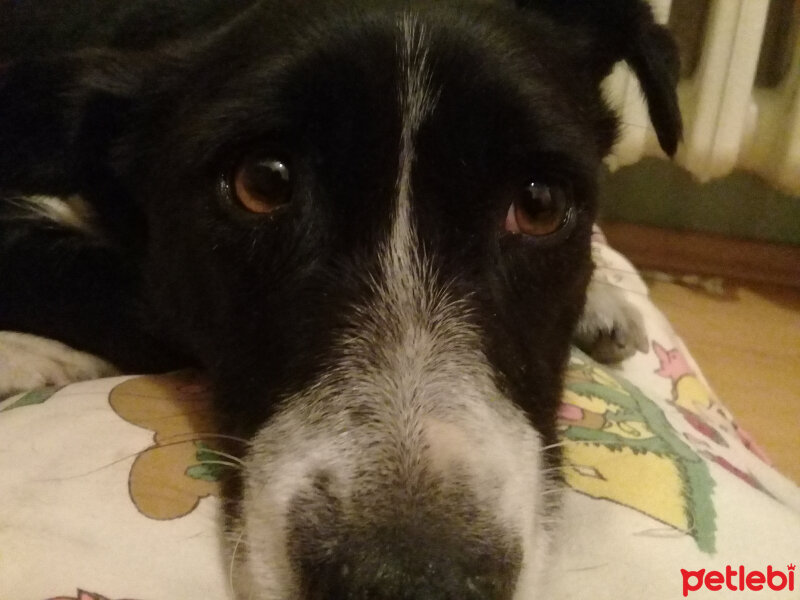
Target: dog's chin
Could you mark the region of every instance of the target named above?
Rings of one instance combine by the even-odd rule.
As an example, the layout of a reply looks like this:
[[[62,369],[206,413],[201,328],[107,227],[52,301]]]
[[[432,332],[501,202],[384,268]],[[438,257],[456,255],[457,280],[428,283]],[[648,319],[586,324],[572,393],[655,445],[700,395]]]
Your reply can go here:
[[[234,564],[233,581],[238,597],[277,600],[345,597],[396,598],[438,597],[527,599],[541,593],[549,539],[549,501],[556,486],[542,475],[542,445],[536,432],[502,395],[491,395],[489,403],[463,403],[453,413],[459,418],[442,421],[434,411],[410,411],[402,433],[386,428],[374,414],[354,428],[352,416],[330,407],[352,402],[354,398],[326,398],[311,390],[312,398],[296,399],[256,436],[246,461],[239,519],[230,532]],[[307,425],[320,419],[327,422],[322,428]]]

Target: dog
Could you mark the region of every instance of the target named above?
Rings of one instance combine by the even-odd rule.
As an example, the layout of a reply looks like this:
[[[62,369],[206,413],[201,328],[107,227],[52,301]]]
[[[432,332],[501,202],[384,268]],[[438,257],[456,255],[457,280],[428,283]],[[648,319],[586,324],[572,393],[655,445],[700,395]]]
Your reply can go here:
[[[375,599],[530,599],[546,596],[546,558],[556,533],[548,522],[558,508],[559,464],[556,417],[571,340],[612,361],[636,351],[641,324],[611,291],[593,282],[590,250],[598,170],[615,139],[618,121],[601,96],[600,84],[616,62],[626,61],[638,77],[662,148],[671,156],[680,140],[681,122],[676,99],[677,55],[671,38],[643,0],[455,0],[133,1],[22,1],[9,4],[0,34],[4,61],[0,81],[0,330],[15,332],[12,342],[74,379],[113,371],[159,371],[194,364],[206,370],[214,382],[220,431],[247,442],[237,449],[243,465],[227,485],[226,508],[237,597],[268,600]],[[64,348],[25,334],[50,338],[79,351],[65,357]]]

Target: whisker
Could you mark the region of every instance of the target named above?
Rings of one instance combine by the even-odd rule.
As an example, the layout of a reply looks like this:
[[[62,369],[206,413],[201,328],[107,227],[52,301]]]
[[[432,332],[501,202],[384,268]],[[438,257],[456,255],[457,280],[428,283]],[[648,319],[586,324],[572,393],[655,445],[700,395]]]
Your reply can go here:
[[[644,292],[625,286],[597,279],[592,280],[592,284],[604,285],[622,290],[628,293],[643,297],[649,297],[649,293]]]
[[[223,434],[211,432],[194,432],[192,433],[176,434],[172,436],[168,436],[162,439],[182,438],[180,437],[188,436],[185,441],[199,441],[205,439],[222,439],[239,442],[246,446],[250,446],[252,442],[244,438]]]
[[[42,482],[61,481],[68,481],[85,477],[98,473],[107,468],[111,468],[132,458],[136,458],[149,451],[155,449],[175,446],[189,442],[194,442],[201,441],[210,437],[232,438],[236,441],[244,441],[243,439],[230,436],[202,433],[204,434],[177,434],[173,436],[169,436],[164,439],[174,439],[174,441],[164,442],[152,445],[134,453],[129,454],[90,470],[73,475],[43,479],[38,481]]]
[[[563,571],[567,573],[579,572],[590,571],[605,568],[610,564],[608,563],[604,563],[602,564],[595,565],[584,567],[580,567],[569,569]]]
[[[224,536],[225,541],[232,545],[236,545],[237,544],[243,547],[247,547],[249,545],[247,541],[242,538],[241,532],[229,531]]]
[[[242,469],[242,464],[226,461],[200,461],[196,464],[209,465],[220,465],[238,469]]]
[[[236,560],[236,556],[243,539],[245,532],[244,526],[242,527],[236,540],[231,556],[231,560],[230,560],[228,577],[229,579],[229,588],[232,595],[235,594],[234,581],[234,575]]]
[[[209,453],[211,453],[239,464],[239,465],[244,466],[244,461],[240,458],[228,453],[212,448],[205,448],[204,450]]]
[[[562,441],[547,445],[539,449],[542,451],[551,449],[559,447],[566,445],[567,441]]]

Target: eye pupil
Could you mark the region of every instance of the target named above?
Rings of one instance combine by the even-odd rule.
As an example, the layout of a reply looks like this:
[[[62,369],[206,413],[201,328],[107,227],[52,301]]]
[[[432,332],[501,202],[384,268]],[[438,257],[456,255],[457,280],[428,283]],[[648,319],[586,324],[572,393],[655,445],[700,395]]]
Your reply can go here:
[[[537,222],[548,222],[557,216],[558,207],[554,200],[549,187],[544,185],[534,183],[528,186],[526,192],[522,197],[519,207],[523,210],[528,218]]]
[[[277,177],[284,182],[289,182],[289,171],[287,166],[282,162],[276,159],[271,159],[258,164],[259,167],[263,167],[265,171],[269,172],[271,178]]]
[[[253,213],[268,214],[289,203],[291,196],[291,172],[286,162],[277,158],[269,157],[248,157],[237,167],[234,177],[234,190],[236,198],[242,207]]]

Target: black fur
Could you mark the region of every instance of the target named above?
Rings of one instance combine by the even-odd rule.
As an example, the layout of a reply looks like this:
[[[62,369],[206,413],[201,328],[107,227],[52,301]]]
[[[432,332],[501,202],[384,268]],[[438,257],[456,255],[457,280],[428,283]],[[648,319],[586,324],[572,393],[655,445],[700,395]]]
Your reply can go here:
[[[84,27],[62,17],[67,1],[11,4],[1,35],[8,64],[0,76],[0,199],[22,194],[81,194],[96,210],[103,236],[93,238],[43,222],[24,221],[7,201],[0,208],[0,328],[48,335],[109,359],[128,370],[153,370],[193,362],[207,369],[215,380],[221,425],[228,434],[249,437],[271,416],[277,404],[330,367],[331,342],[344,325],[353,302],[369,294],[364,275],[376,272],[378,247],[388,234],[402,124],[398,104],[397,17],[413,10],[429,31],[431,79],[438,93],[436,109],[418,131],[413,179],[415,224],[426,254],[434,259],[439,278],[467,301],[502,390],[524,409],[547,445],[555,441],[555,415],[572,331],[579,316],[591,270],[589,240],[595,213],[595,175],[616,134],[616,123],[597,87],[616,61],[627,60],[640,78],[662,146],[671,155],[681,134],[675,96],[675,54],[669,38],[642,3],[632,0],[603,1],[457,2],[360,1],[172,2],[86,2],[84,14],[103,26]],[[295,179],[291,207],[278,217],[255,217],[232,205],[221,186],[243,154],[255,147],[273,148],[290,162]],[[567,186],[576,201],[576,226],[564,236],[542,243],[503,233],[504,216],[516,191],[533,180]],[[422,579],[402,598],[510,598],[517,563],[512,559],[465,556],[465,569],[485,561],[488,579],[478,596],[467,594],[456,572],[449,578]],[[360,595],[373,584],[362,566],[353,581],[339,578],[341,564],[333,562],[330,579],[310,579],[308,598],[400,597],[388,588]],[[396,569],[424,570],[409,546]],[[297,550],[295,558],[302,571],[317,564]],[[355,548],[364,543],[364,532],[352,532]],[[47,29],[61,19],[66,35]],[[554,465],[559,454],[553,449],[546,454]]]

